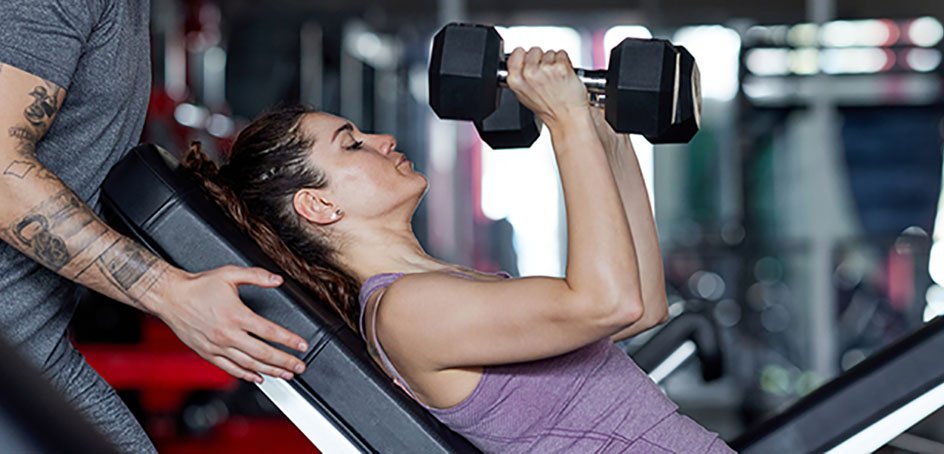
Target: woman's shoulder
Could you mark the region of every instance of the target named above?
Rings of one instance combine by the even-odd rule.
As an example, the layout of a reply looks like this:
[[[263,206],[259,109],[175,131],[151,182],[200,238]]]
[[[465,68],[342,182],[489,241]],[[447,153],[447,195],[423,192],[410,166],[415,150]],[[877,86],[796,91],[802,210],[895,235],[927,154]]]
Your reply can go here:
[[[368,298],[381,289],[389,287],[399,281],[412,281],[427,282],[448,281],[452,279],[459,278],[466,280],[481,281],[498,281],[512,278],[512,275],[504,271],[489,272],[471,269],[464,269],[460,270],[443,270],[424,272],[407,273],[401,272],[395,272],[379,273],[368,278],[361,287],[361,297]]]
[[[501,281],[511,278],[511,275],[505,272],[492,272],[441,270],[436,271],[409,273],[382,273],[371,277],[363,284],[360,296],[362,309],[371,306],[376,306],[382,297],[386,311],[392,305],[399,306],[399,302],[409,302],[412,307],[419,300],[430,298],[440,301],[460,292],[471,284]]]

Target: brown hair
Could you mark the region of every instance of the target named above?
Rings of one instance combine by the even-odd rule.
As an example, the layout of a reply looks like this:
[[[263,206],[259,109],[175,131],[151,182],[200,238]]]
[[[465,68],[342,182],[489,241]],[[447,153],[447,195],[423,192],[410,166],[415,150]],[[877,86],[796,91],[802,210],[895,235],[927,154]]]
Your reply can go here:
[[[227,214],[292,278],[307,287],[316,297],[330,305],[353,330],[357,331],[360,308],[358,300],[359,286],[355,278],[336,259],[337,250],[328,240],[329,232],[324,228],[308,225],[295,212],[293,204],[294,193],[303,188],[321,189],[327,185],[326,175],[308,160],[315,139],[302,131],[300,124],[304,115],[315,111],[299,106],[291,106],[270,111],[257,118],[239,133],[232,147],[228,162],[219,168],[201,151],[199,143],[193,143],[182,164],[195,173],[206,191]]]

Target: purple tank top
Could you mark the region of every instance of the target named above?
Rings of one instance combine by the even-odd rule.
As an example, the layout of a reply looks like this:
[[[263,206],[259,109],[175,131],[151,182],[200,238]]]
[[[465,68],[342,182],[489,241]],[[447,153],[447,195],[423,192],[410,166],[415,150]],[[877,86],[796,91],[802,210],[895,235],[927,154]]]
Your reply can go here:
[[[466,399],[453,407],[441,409],[421,405],[450,429],[462,435],[484,452],[517,453],[546,452],[601,453],[734,453],[718,436],[677,412],[677,408],[630,358],[607,338],[561,356],[524,363],[485,367],[478,385]],[[372,275],[361,287],[360,298],[361,309],[360,326],[364,338],[364,310],[370,297],[378,291],[384,291],[404,273]],[[416,400],[408,385],[393,366],[379,342],[375,340],[374,345],[385,368],[397,384]],[[379,298],[373,309],[375,315],[380,302]],[[455,273],[469,279],[473,277]]]

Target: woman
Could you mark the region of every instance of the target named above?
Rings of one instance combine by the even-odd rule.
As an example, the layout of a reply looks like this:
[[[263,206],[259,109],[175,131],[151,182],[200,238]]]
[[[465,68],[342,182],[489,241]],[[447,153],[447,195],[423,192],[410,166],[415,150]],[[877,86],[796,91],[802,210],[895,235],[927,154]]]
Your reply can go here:
[[[508,60],[508,82],[522,103],[536,113],[551,132],[565,196],[569,237],[566,277],[509,279],[509,275],[483,273],[435,259],[424,252],[413,234],[410,220],[427,187],[426,178],[414,170],[389,135],[365,134],[344,119],[294,108],[262,116],[238,135],[229,163],[213,178],[205,159],[189,159],[190,165],[203,171],[207,188],[289,273],[331,304],[364,337],[374,360],[411,396],[445,424],[487,452],[731,452],[721,439],[676,412],[677,408],[613,342],[665,321],[666,305],[657,240],[644,185],[628,138],[616,135],[589,104],[566,53],[516,49]]]

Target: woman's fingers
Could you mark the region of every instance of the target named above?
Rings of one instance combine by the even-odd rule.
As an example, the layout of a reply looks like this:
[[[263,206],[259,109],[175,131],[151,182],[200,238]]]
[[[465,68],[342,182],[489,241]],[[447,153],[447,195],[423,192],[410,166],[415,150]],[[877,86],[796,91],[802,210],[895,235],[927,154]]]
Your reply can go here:
[[[539,47],[531,47],[526,54],[522,73],[525,79],[532,77],[537,73],[543,53]]]
[[[543,55],[543,51],[538,47],[533,47],[528,50],[525,58],[526,64],[535,64],[539,63]]]
[[[586,90],[575,75],[566,52],[560,51],[543,51],[537,47],[533,47],[526,52],[518,47],[514,50],[506,63],[508,70],[507,84],[515,93],[519,101],[546,124],[556,119],[567,117],[588,104]]]
[[[566,65],[568,67],[573,68],[573,65],[571,61],[567,52],[562,50],[562,51],[557,52],[555,56],[558,63]]]

